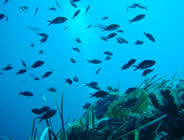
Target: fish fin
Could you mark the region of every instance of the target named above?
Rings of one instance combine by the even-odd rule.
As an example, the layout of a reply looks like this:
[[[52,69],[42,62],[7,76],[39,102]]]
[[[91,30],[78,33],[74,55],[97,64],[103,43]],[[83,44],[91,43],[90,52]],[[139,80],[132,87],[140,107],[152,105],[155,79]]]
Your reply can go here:
[[[94,94],[90,93],[89,94],[91,95],[90,98],[96,96]]]
[[[129,24],[133,23],[134,21],[133,20],[129,20]]]

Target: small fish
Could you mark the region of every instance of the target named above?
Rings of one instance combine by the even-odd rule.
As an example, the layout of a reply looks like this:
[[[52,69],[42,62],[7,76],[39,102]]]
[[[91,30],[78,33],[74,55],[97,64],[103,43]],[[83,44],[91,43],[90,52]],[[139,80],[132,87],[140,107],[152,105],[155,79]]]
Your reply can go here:
[[[43,62],[45,61],[39,60],[35,62],[30,66],[33,68],[37,68],[43,65],[45,63]]]
[[[35,11],[34,15],[35,17],[38,12],[39,8],[36,8]]]
[[[98,68],[96,72],[97,75],[101,70],[101,68]]]
[[[113,55],[113,53],[109,51],[105,51],[104,54],[111,56]]]
[[[67,18],[65,17],[57,17],[55,18],[50,21],[47,21],[50,23],[47,25],[55,24],[59,24],[63,23],[67,21]]]
[[[79,2],[81,0],[71,0],[71,2]]]
[[[76,63],[75,59],[71,58],[70,60],[72,63]]]
[[[5,16],[4,14],[0,14],[0,20],[1,20],[6,17]]]
[[[129,24],[133,23],[134,22],[139,21],[145,18],[146,15],[145,14],[141,14],[136,16],[132,19],[130,21],[129,19]]]
[[[8,15],[5,20],[8,21],[9,17],[8,19]]]
[[[56,0],[56,4],[58,8],[62,8],[61,7],[58,1]]]
[[[111,56],[107,56],[106,55],[105,60],[110,60],[111,58]]]
[[[48,8],[53,11],[56,11],[56,9],[57,8],[53,7]]]
[[[109,86],[106,88],[110,91],[112,91],[114,89],[110,86]]]
[[[125,92],[125,94],[129,94],[137,90],[137,88],[135,87],[130,87],[132,88],[128,88]]]
[[[56,88],[52,87],[48,89],[48,91],[56,93]]]
[[[80,49],[78,48],[73,48],[73,50],[79,53],[80,53]]]
[[[21,60],[22,65],[26,68],[27,66],[24,60]]]
[[[80,38],[76,38],[75,41],[80,44],[82,42]]]
[[[24,91],[24,92],[19,93],[19,95],[28,96],[33,96],[33,93],[28,91]]]
[[[85,14],[87,14],[90,8],[90,6],[89,4],[85,11]]]
[[[75,8],[79,7],[73,2],[70,2],[71,5]]]
[[[52,75],[54,73],[52,71],[48,71],[46,72],[41,76],[42,78],[43,79],[48,77]]]
[[[145,43],[144,42],[140,40],[138,40],[134,43],[137,45],[141,45]]]
[[[77,16],[79,15],[80,11],[80,9],[78,10],[73,14],[72,19],[73,19]]]
[[[119,44],[124,44],[122,43],[128,44],[128,41],[121,37],[119,37],[118,36],[117,41]]]
[[[97,86],[99,84],[96,82],[89,82],[91,83],[87,83],[84,85],[89,87],[92,86]]]
[[[85,28],[88,29],[92,27],[92,25],[89,25]]]
[[[34,77],[34,80],[39,81],[41,79],[38,77]]]
[[[101,18],[102,20],[106,20],[110,18],[106,16]]]
[[[9,63],[7,66],[2,69],[4,71],[12,70],[13,68]]]
[[[118,30],[117,31],[117,32],[122,33],[125,31],[121,29],[120,29]]]
[[[105,38],[109,39],[114,37],[118,34],[114,32],[112,33],[111,33]]]
[[[121,70],[124,70],[132,66],[136,61],[136,59],[131,59],[127,62],[129,63],[127,63],[122,66]]]
[[[31,42],[30,47],[34,47],[35,46],[33,42],[32,44]]]
[[[27,72],[27,70],[25,69],[21,69],[15,74],[18,75],[19,75]]]
[[[154,69],[145,69],[142,74],[143,77],[152,72]]]
[[[90,97],[103,98],[107,96],[108,94],[108,92],[100,90],[98,91],[93,94],[90,93],[91,96]]]
[[[32,109],[32,113],[39,115],[42,114],[47,111],[50,110],[50,107],[46,106],[44,106],[40,109],[36,108]]]
[[[29,8],[28,6],[21,6],[20,8],[23,12],[27,12]]]
[[[108,41],[107,37],[102,36],[101,39],[105,41]]]
[[[138,3],[135,3],[130,6],[127,7],[130,8],[136,8],[145,9],[146,10],[148,8]],[[127,10],[128,10],[128,9],[127,8]]]
[[[48,35],[45,33],[38,33],[36,34],[42,37],[40,41],[42,43],[46,42],[48,38]]]
[[[31,30],[36,32],[40,32],[42,30],[40,28],[32,26],[26,26],[27,28]]]
[[[152,34],[148,33],[143,32],[145,33],[144,34],[150,41],[155,42],[155,39]]]
[[[43,114],[43,116],[37,118],[40,118],[39,124],[42,120],[45,120],[49,119],[55,115],[56,114],[56,110],[50,110],[52,109],[49,110]]]
[[[87,102],[83,107],[83,109],[88,109],[91,105],[91,104]]]
[[[137,65],[133,67],[135,67],[137,68],[133,70],[135,71],[139,69],[145,69],[153,66],[154,64],[155,66],[156,61],[152,60],[145,60],[143,61]]]
[[[67,78],[66,80],[65,78],[65,82],[69,84],[70,85],[73,83],[71,79]]]
[[[4,3],[4,4],[8,3],[8,0],[5,0]]]
[[[119,26],[121,25],[115,24],[111,24],[107,26],[106,26],[103,31],[109,31],[116,30],[121,27]]]
[[[73,81],[78,82],[79,82],[79,78],[76,76],[74,76],[73,79]]]
[[[99,64],[103,61],[96,59],[91,59],[93,60],[88,60],[87,59],[88,63],[95,64]]]
[[[44,52],[45,51],[41,50],[40,49],[39,54],[43,54]]]

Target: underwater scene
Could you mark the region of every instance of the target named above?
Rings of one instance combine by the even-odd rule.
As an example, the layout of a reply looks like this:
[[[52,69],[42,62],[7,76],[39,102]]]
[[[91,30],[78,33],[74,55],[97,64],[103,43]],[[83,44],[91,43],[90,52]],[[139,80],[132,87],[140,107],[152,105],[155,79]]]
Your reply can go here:
[[[184,35],[184,1],[158,0],[18,0],[0,0],[0,7],[0,121],[0,140],[184,140]]]

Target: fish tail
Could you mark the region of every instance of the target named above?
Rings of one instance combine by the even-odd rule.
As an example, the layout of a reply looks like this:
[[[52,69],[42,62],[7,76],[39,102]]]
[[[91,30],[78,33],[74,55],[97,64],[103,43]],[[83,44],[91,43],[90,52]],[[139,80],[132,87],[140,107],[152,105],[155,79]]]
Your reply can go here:
[[[129,24],[133,23],[133,20],[129,20]]]
[[[133,70],[135,71],[139,69],[139,66],[137,65],[133,65],[133,67],[137,67]]]
[[[94,94],[90,93],[89,94],[91,95],[90,98],[96,96]]]
[[[50,23],[47,25],[51,25],[52,23],[52,21],[47,21]]]

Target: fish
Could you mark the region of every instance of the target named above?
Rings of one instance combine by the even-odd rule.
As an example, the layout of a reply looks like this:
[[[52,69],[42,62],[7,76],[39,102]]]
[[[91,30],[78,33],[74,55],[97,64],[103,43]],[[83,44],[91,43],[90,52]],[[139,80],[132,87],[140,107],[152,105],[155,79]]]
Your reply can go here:
[[[38,33],[36,34],[42,37],[40,41],[42,43],[46,42],[48,38],[48,34],[44,33]]]
[[[56,11],[56,9],[57,8],[53,7],[48,8],[53,11]]]
[[[5,20],[8,21],[9,17],[8,19],[8,15]]]
[[[96,72],[97,75],[101,70],[101,68],[98,68]]]
[[[45,51],[41,50],[40,49],[39,54],[43,54],[44,52]]]
[[[73,3],[78,2],[81,0],[71,0],[71,2],[75,2]]]
[[[24,60],[21,60],[22,65],[23,65],[26,69],[27,65]]]
[[[101,18],[102,20],[106,20],[110,18],[106,16]]]
[[[155,66],[156,61],[152,60],[145,60],[143,61],[137,65],[133,67],[137,67],[133,70],[135,71],[139,69],[145,69],[153,66],[154,64]]]
[[[35,11],[34,15],[35,17],[38,12],[39,8],[36,8]]]
[[[41,79],[38,77],[34,77],[34,80],[39,81]]]
[[[75,59],[71,58],[70,60],[72,63],[76,63]]]
[[[42,114],[47,111],[51,109],[50,108],[49,106],[43,106],[43,107],[39,109],[37,108],[32,109],[32,113],[39,115]]]
[[[80,44],[82,42],[80,38],[76,38],[75,41]]]
[[[12,70],[13,68],[9,63],[7,66],[2,69],[4,71]]]
[[[30,47],[34,47],[35,46],[32,42],[30,45]]]
[[[114,89],[110,86],[107,86],[107,88],[110,92],[111,91]]]
[[[90,97],[103,98],[107,96],[108,94],[108,92],[101,90],[98,91],[93,94],[90,93],[91,96]]]
[[[117,32],[122,33],[125,31],[121,29],[118,30],[116,30]]]
[[[99,64],[103,61],[96,59],[91,59],[93,60],[88,60],[87,59],[88,63],[95,64]]]
[[[31,30],[36,32],[40,32],[41,30],[41,29],[37,27],[31,26],[27,25],[29,26],[26,26],[27,28]]]
[[[78,48],[72,48],[73,50],[79,53],[80,53],[80,49]]]
[[[52,117],[56,114],[56,110],[51,110],[51,109],[47,111],[40,117],[37,118],[40,118],[39,123],[43,120],[46,120],[51,118]]]
[[[92,86],[97,86],[99,84],[96,82],[88,82],[90,83],[87,83],[84,85],[89,87]]]
[[[46,72],[41,76],[42,78],[43,79],[48,77],[52,75],[54,73],[52,71],[48,71]]]
[[[67,20],[67,18],[65,17],[57,17],[53,19],[49,21],[48,20],[49,24],[48,25],[56,24],[60,24],[66,22]]]
[[[138,3],[135,3],[130,6],[127,7],[129,8],[138,8],[147,10],[147,7],[144,6]]]
[[[72,19],[73,19],[77,16],[79,15],[80,11],[80,9],[78,10],[73,14]]]
[[[5,0],[4,3],[4,4],[8,3],[8,0]]]
[[[66,80],[65,78],[65,82],[69,84],[70,85],[73,83],[71,79],[67,78]]]
[[[36,68],[41,67],[44,63],[44,61],[40,60],[39,60],[35,62],[31,65],[32,68]]]
[[[105,38],[109,39],[114,37],[118,34],[114,32],[112,33],[111,33]]]
[[[25,92],[20,92],[19,95],[28,96],[33,96],[33,93],[29,91],[23,91]]]
[[[121,69],[122,70],[128,69],[130,67],[136,62],[136,59],[131,59],[127,62],[129,63],[124,64]]]
[[[79,82],[79,78],[76,76],[74,76],[73,79],[73,81],[78,82]]]
[[[118,36],[117,41],[119,44],[124,44],[122,43],[128,44],[128,41],[125,39],[121,37],[119,37]]]
[[[0,12],[0,20],[4,19],[5,18],[5,14],[1,14]]]
[[[58,8],[62,8],[61,7],[58,1],[56,0],[56,4]]]
[[[142,74],[143,77],[152,72],[154,69],[145,69]]]
[[[144,34],[150,41],[155,42],[155,39],[152,34],[144,32]]]
[[[85,14],[87,14],[90,8],[90,6],[89,4],[85,11]]]
[[[102,36],[101,39],[105,41],[108,41],[107,37]]]
[[[125,92],[125,94],[129,94],[137,90],[137,88],[135,87],[130,87],[132,88],[128,88]]]
[[[75,8],[79,7],[73,2],[70,2],[71,5]]]
[[[145,43],[144,42],[140,40],[138,40],[134,43],[137,45],[141,45]]]
[[[145,14],[141,14],[136,16],[135,17],[130,20],[129,19],[129,24],[133,23],[134,22],[139,21],[145,18],[146,15]]]
[[[116,30],[121,27],[119,26],[121,25],[115,24],[111,24],[109,25],[103,28],[105,29],[102,31],[109,31]]]
[[[83,107],[83,109],[88,109],[91,105],[91,104],[87,102]]]
[[[21,69],[15,74],[18,75],[19,75],[27,72],[27,70],[25,69]]]
[[[88,29],[92,27],[92,25],[89,25],[85,28]]]
[[[110,60],[111,58],[111,56],[107,56],[106,55],[105,60]]]
[[[54,93],[56,93],[56,88],[52,87],[47,90]]]
[[[111,56],[113,55],[113,53],[109,51],[105,51],[104,54]]]
[[[23,12],[27,12],[29,8],[28,6],[21,6],[20,8]]]

